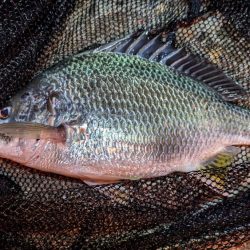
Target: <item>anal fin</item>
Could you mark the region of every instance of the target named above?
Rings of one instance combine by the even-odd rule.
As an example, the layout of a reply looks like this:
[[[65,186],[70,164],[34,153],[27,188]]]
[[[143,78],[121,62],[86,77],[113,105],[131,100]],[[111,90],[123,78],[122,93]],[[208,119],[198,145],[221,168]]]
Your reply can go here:
[[[231,164],[235,155],[237,155],[240,151],[241,150],[237,147],[233,146],[228,146],[221,152],[210,159],[202,163],[202,166],[206,167],[219,168],[225,168]]]
[[[225,183],[225,181],[227,174],[229,166],[233,163],[234,158],[240,151],[240,149],[234,146],[228,146],[221,152],[210,159],[202,163],[201,164],[199,168],[208,179],[210,179],[216,183],[216,187],[220,189],[224,189]]]

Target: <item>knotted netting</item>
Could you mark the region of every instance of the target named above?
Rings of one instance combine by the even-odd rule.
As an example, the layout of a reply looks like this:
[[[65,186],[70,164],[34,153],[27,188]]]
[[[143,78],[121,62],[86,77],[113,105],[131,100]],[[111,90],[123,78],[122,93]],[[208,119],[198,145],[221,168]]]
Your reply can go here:
[[[0,161],[0,249],[228,249],[250,240],[250,204],[249,199],[250,147],[242,146],[241,151],[228,169],[221,188],[216,178],[204,172],[176,173],[157,178],[133,181],[127,181],[116,184],[91,187],[78,180],[51,174],[42,173],[6,160]],[[114,0],[67,0],[11,1],[7,0],[0,3],[0,72],[1,106],[15,93],[26,85],[35,75],[65,58],[83,51],[97,47],[140,30],[164,30],[175,34],[177,47],[181,47],[215,64],[237,83],[250,92],[249,77],[250,66],[249,59],[249,24],[249,1],[231,0],[216,1],[212,0],[161,0],[157,1],[145,0],[130,0],[126,1]]]

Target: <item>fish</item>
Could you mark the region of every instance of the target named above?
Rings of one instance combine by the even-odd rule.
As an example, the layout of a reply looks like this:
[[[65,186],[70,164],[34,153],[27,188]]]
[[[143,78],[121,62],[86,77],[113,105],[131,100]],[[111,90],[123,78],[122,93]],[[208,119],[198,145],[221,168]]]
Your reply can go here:
[[[127,37],[90,51],[84,52],[60,62],[36,77],[10,101],[9,105],[0,110],[0,157],[9,159],[35,169],[80,179],[90,185],[106,184],[129,180],[162,176],[178,171],[185,172],[197,171],[207,166],[220,167],[240,151],[237,146],[250,144],[250,109],[236,105],[237,101],[249,97],[245,91],[214,65],[191,54],[186,54],[184,49],[174,47],[171,34],[166,37],[144,32]]]

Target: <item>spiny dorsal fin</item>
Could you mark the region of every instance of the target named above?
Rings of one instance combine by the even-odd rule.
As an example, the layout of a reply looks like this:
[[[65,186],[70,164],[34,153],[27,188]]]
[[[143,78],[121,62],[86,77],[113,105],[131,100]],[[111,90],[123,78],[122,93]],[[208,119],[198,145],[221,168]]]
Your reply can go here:
[[[149,60],[158,62],[173,68],[180,73],[204,84],[215,90],[225,101],[234,101],[244,99],[247,95],[246,91],[223,73],[217,66],[208,62],[204,59],[201,59],[191,54],[187,54],[184,48],[177,49],[173,47],[174,38],[174,34],[170,32],[167,36],[165,32],[156,33],[143,32],[131,35],[124,38],[100,47],[94,50],[93,52],[110,52],[121,53],[140,56]]]
[[[171,44],[172,43],[172,39],[163,40],[167,38],[165,34],[166,33],[154,34],[147,32],[140,32],[115,41],[95,49],[94,52],[113,52],[126,54],[133,55],[137,55],[142,57],[148,59],[155,61],[160,62],[161,58],[167,55],[175,50]],[[171,35],[167,35],[172,38],[172,32]]]

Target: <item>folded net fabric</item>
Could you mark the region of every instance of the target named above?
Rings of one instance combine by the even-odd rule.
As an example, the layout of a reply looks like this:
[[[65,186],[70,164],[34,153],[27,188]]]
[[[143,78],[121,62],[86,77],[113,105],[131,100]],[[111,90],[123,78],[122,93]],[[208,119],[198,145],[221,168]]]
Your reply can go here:
[[[42,173],[5,160],[0,160],[0,245],[1,249],[96,249],[228,249],[250,240],[250,205],[249,198],[250,148],[242,147],[242,152],[238,154],[223,181],[225,186],[221,189],[215,179],[203,172],[183,173],[174,173],[164,177],[135,181],[128,181],[118,184],[91,187],[77,180],[55,175]],[[22,1],[1,1],[0,6],[0,87],[1,91],[0,102],[2,106],[15,93],[31,80],[35,75],[64,58],[126,36],[140,30],[164,30],[175,33],[177,47],[181,47],[214,63],[246,90],[250,92],[249,77],[250,66],[249,61],[249,1],[181,0],[167,1],[131,0],[127,1],[113,0],[92,1],[88,0],[60,1],[42,0],[29,2]]]

